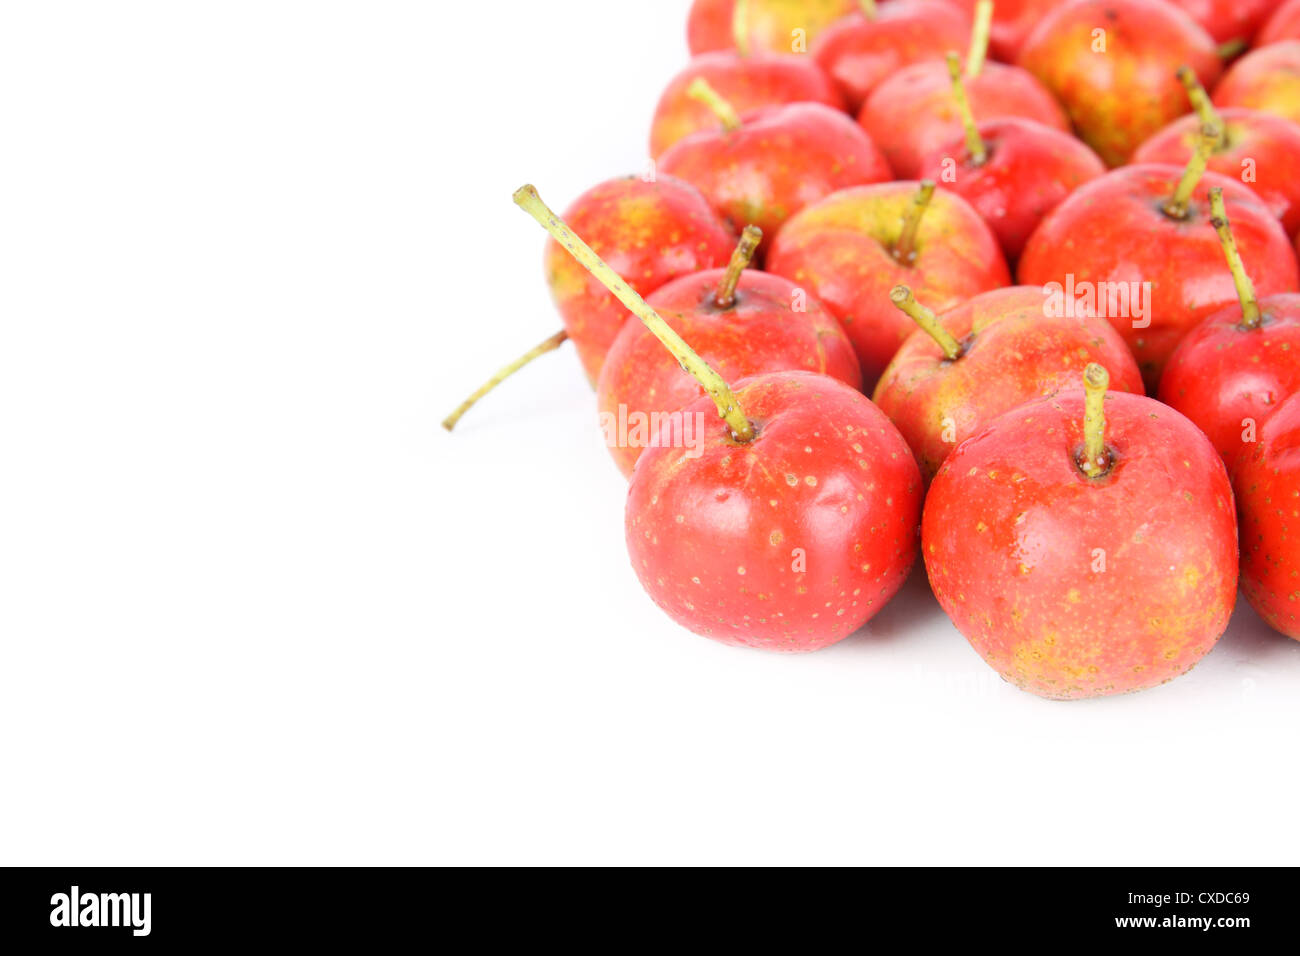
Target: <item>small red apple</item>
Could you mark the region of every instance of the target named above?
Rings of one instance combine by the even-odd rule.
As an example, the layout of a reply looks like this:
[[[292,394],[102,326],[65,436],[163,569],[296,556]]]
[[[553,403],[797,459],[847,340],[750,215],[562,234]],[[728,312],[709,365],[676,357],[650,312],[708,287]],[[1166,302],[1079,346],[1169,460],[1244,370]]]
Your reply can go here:
[[[1010,275],[992,230],[966,201],[951,192],[935,191],[933,183],[895,182],[840,191],[809,207],[786,223],[773,243],[767,262],[768,270],[787,277],[822,301],[840,321],[858,353],[866,386],[872,386],[904,340],[915,330],[911,321],[895,309],[887,296],[895,285],[906,284],[938,310],[945,310],[978,293],[1010,284]]]
[[[1046,16],[1026,41],[1018,62],[1044,83],[1065,105],[1081,137],[1112,167],[1124,164],[1141,142],[1187,110],[1184,92],[1174,73],[1179,65],[1188,64],[1206,86],[1217,80],[1221,67],[1213,40],[1196,22],[1163,0],[1077,0],[1060,6]]]
[[[1170,0],[1206,30],[1216,44],[1243,47],[1248,45],[1275,6],[1278,0]]]
[[[1223,463],[1202,433],[1182,415],[1142,395],[1106,394],[1106,370],[1095,364],[1084,373],[1086,392],[1074,390],[1021,406],[996,419],[950,454],[930,487],[923,520],[922,547],[930,583],[941,605],[974,648],[1005,679],[1028,692],[1054,699],[1094,697],[1150,688],[1184,673],[1209,651],[1225,630],[1235,602],[1238,575],[1237,534],[1232,491]]]
[[[1221,186],[1241,253],[1263,295],[1300,290],[1300,274],[1291,244],[1278,221],[1254,193],[1236,181],[1203,170],[1219,134],[1213,127],[1206,127],[1193,160],[1181,174],[1176,167],[1156,164],[1123,167],[1080,187],[1046,217],[1028,241],[1017,270],[1022,284],[1052,285],[1067,302],[1078,297],[1092,298],[1098,311],[1124,336],[1140,365],[1150,394],[1154,394],[1166,362],[1182,338],[1213,312],[1237,300],[1232,278],[1222,267],[1222,250],[1210,219],[1208,190]]]
[[[1014,118],[993,119],[977,125],[966,98],[957,54],[949,53],[949,68],[965,136],[942,144],[921,161],[921,174],[966,199],[992,227],[1009,261],[1016,261],[1040,220],[1077,187],[1104,174],[1107,169],[1098,156],[1074,136],[1030,120]]]
[[[1300,640],[1300,395],[1293,395],[1279,407],[1260,431],[1258,443],[1248,447],[1236,464],[1234,486],[1240,519],[1241,565],[1241,587],[1249,602],[1271,627],[1292,638]]]
[[[694,56],[709,52],[735,49],[732,17],[735,0],[694,0],[688,13],[687,38],[689,51]]]
[[[671,146],[693,132],[716,129],[719,120],[710,108],[688,93],[695,79],[703,79],[740,114],[763,107],[796,102],[818,102],[840,110],[845,104],[835,85],[817,63],[808,57],[790,54],[759,54],[743,57],[733,52],[719,52],[697,56],[669,82],[656,106],[650,134],[650,153],[657,159]]]
[[[762,236],[757,229],[748,226],[727,270],[711,270],[682,277],[659,288],[645,301],[728,382],[766,372],[809,370],[826,374],[858,389],[862,383],[859,366],[851,344],[836,320],[816,299],[808,299],[798,311],[795,285],[781,277],[745,269]],[[642,322],[627,322],[608,353],[597,388],[598,405],[608,447],[624,474],[630,475],[643,449],[653,437],[653,425],[703,395],[697,380],[684,370]]]
[[[856,114],[874,88],[899,68],[923,60],[943,57],[946,52],[965,45],[971,29],[970,20],[963,12],[945,0],[895,0],[880,5],[864,4],[864,10],[846,16],[823,31],[812,51],[814,57],[843,93],[849,110]]]
[[[1286,0],[1278,5],[1255,37],[1255,46],[1260,47],[1284,41],[1300,39],[1300,0]]]
[[[905,341],[877,384],[872,399],[899,429],[915,455],[924,477],[928,482],[954,448],[999,415],[1015,407],[1075,387],[1084,368],[1095,361],[1111,369],[1114,387],[1127,392],[1143,392],[1142,377],[1125,343],[1105,320],[1083,313],[1067,316],[1045,316],[1046,296],[1041,288],[1020,286],[984,292],[937,317],[903,285],[891,292],[891,301],[921,328]]]
[[[761,51],[806,53],[819,34],[833,23],[859,8],[859,0],[735,0],[732,17],[733,43],[742,54]]]
[[[1061,0],[997,0],[993,13],[990,31],[990,50],[993,56],[1002,62],[1014,63],[1024,42],[1035,27],[1054,8],[1061,5]],[[972,13],[983,0],[946,0]]]
[[[1214,90],[1213,101],[1219,107],[1240,107],[1258,110],[1300,123],[1300,40],[1286,40],[1256,49],[1234,63]]]
[[[1245,444],[1255,442],[1258,429],[1284,400],[1300,390],[1300,296],[1291,292],[1258,300],[1233,238],[1220,190],[1211,190],[1212,222],[1219,236],[1240,301],[1215,312],[1185,338],[1170,359],[1160,383],[1159,399],[1184,414],[1203,430],[1230,468]]]
[[[694,94],[712,103],[719,116],[719,128],[697,132],[676,143],[659,159],[659,171],[693,183],[725,217],[738,226],[753,223],[771,237],[788,218],[823,197],[850,186],[887,181],[893,176],[882,154],[869,137],[844,114],[817,103],[799,103],[764,108],[739,117],[706,83],[698,79],[693,86]]]

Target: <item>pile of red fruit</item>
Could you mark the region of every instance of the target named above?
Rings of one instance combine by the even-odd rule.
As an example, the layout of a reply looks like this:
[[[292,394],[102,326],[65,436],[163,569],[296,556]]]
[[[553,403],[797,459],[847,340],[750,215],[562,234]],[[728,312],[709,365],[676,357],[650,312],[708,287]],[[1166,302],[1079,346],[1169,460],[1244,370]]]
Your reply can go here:
[[[519,366],[571,338],[597,393],[602,427],[618,466],[631,477],[624,526],[633,568],[653,600],[685,628],[726,643],[783,651],[818,650],[855,632],[895,595],[921,552],[934,594],[962,634],[1007,681],[1046,698],[1090,697],[1153,687],[1190,669],[1223,635],[1239,589],[1276,630],[1300,640],[1300,268],[1293,239],[1300,220],[1300,0],[881,0],[695,0],[687,29],[694,60],[668,84],[649,127],[654,174],[604,182],[577,199],[561,219],[526,185],[514,199],[550,232],[544,263],[564,328],[500,373],[444,424]]]

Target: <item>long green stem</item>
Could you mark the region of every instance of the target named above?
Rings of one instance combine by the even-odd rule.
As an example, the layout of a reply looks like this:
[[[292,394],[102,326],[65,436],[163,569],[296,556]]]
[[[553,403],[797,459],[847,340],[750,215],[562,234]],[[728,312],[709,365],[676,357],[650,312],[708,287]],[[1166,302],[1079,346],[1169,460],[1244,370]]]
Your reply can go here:
[[[1106,472],[1111,465],[1110,456],[1105,444],[1105,425],[1104,402],[1109,383],[1109,375],[1104,367],[1096,363],[1090,363],[1084,371],[1085,409],[1084,427],[1085,439],[1083,458],[1078,467],[1091,479]]]
[[[1164,212],[1172,218],[1185,219],[1188,213],[1188,205],[1195,190],[1206,170],[1209,159],[1217,147],[1221,136],[1221,127],[1207,124],[1202,126],[1195,149],[1186,166],[1174,193],[1163,207]]]
[[[1230,227],[1221,188],[1215,187],[1210,190],[1212,224],[1221,243],[1234,283],[1242,309],[1242,320],[1239,326],[1247,331],[1259,328],[1262,323],[1262,315],[1252,281],[1247,273]]]
[[[935,181],[926,179],[921,181],[912,201],[904,215],[899,238],[893,248],[894,258],[904,265],[911,266],[916,258],[916,242],[921,222],[935,190]]]
[[[732,13],[732,26],[733,42],[740,57],[747,57],[750,53],[750,44],[748,27],[749,19],[749,9],[748,0],[735,0]]]
[[[449,431],[453,430],[460,419],[472,406],[506,379],[540,356],[556,349],[568,338],[567,333],[561,329],[498,371],[464,401],[449,415],[442,422],[442,427]]]
[[[1202,126],[1213,126],[1220,129],[1224,128],[1222,121],[1209,96],[1199,80],[1194,70],[1189,65],[1181,65],[1177,71],[1177,76],[1185,88],[1191,105],[1201,122]]]
[[[898,285],[891,290],[890,299],[897,308],[912,318],[917,325],[934,339],[949,360],[956,360],[962,356],[962,347],[955,337],[942,326],[934,312],[916,300],[911,289],[903,285]]]
[[[736,288],[743,272],[750,264],[757,249],[761,242],[763,234],[760,228],[751,224],[745,227],[715,293],[714,304],[719,308],[725,309],[733,306],[736,299]]]
[[[730,131],[740,128],[742,124],[738,114],[729,102],[701,77],[696,77],[688,87],[687,94],[690,98],[702,103],[708,107],[718,119],[723,128]]]
[[[969,102],[962,77],[960,58],[957,53],[951,51],[946,55],[954,95],[965,133],[967,151],[972,163],[977,166],[983,165],[987,160],[988,154],[986,145],[979,133],[974,115]]]
[[[524,185],[514,193],[513,200],[540,224],[587,270],[608,289],[648,328],[712,398],[721,416],[727,423],[736,442],[747,443],[755,437],[755,431],[725,380],[696,353],[645,301],[544,203],[532,185]]]
[[[975,7],[973,27],[966,66],[966,77],[971,80],[980,75],[986,57],[990,39],[991,23],[994,10],[993,0],[979,0]]]

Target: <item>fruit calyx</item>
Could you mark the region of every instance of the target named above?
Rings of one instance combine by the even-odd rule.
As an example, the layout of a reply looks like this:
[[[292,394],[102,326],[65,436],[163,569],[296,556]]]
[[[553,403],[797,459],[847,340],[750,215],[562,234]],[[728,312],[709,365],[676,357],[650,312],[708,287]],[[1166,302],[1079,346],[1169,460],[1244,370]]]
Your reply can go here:
[[[1105,426],[1104,403],[1109,383],[1109,374],[1104,367],[1096,363],[1089,363],[1083,374],[1085,397],[1084,446],[1076,457],[1076,465],[1088,479],[1094,479],[1107,475],[1113,466],[1114,456],[1105,443]]]
[[[755,427],[747,418],[736,397],[724,379],[695,352],[640,296],[579,237],[564,222],[562,218],[544,203],[534,187],[530,184],[521,187],[514,193],[513,200],[541,225],[589,272],[622,302],[672,354],[684,370],[692,375],[714,402],[720,416],[728,424],[732,439],[743,445],[756,437]]]
[[[927,307],[916,300],[911,289],[904,285],[897,285],[891,290],[890,297],[891,301],[898,309],[906,314],[939,345],[947,360],[956,362],[964,353],[964,347],[939,321],[935,313]]]
[[[917,256],[916,241],[921,221],[928,207],[935,189],[935,184],[933,180],[926,179],[921,181],[903,218],[899,237],[890,250],[892,257],[902,265],[910,267],[915,263]]]
[[[975,118],[968,99],[962,76],[960,57],[956,52],[950,51],[947,55],[947,64],[952,83],[952,89],[965,133],[966,147],[970,163],[976,167],[981,166],[987,161],[989,153],[987,147],[978,130]]]
[[[760,228],[751,224],[745,227],[713,297],[713,304],[719,309],[729,309],[735,306],[736,299],[736,289],[743,271],[749,266],[764,234]]]
[[[1242,309],[1242,319],[1238,326],[1241,330],[1252,331],[1261,327],[1263,318],[1254,287],[1244,265],[1231,230],[1221,187],[1215,187],[1210,190],[1211,221],[1223,249]]]
[[[731,131],[738,129],[742,126],[742,121],[732,105],[705,80],[701,77],[696,77],[688,87],[687,92],[688,97],[702,103],[712,111],[719,121],[724,130]]]
[[[1167,217],[1182,221],[1188,219],[1190,199],[1206,170],[1209,158],[1213,154],[1222,138],[1222,127],[1212,124],[1202,124],[1195,149],[1189,160],[1171,197],[1159,207]]]

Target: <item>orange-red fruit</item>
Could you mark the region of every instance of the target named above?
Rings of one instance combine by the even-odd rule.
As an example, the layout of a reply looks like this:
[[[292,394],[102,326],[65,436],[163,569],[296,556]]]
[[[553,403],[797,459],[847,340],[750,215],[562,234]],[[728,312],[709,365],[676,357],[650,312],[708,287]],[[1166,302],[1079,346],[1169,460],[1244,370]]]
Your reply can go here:
[[[660,288],[646,300],[726,382],[766,372],[808,370],[826,374],[858,389],[861,385],[859,365],[849,340],[834,317],[815,299],[807,298],[801,311],[794,310],[795,288],[787,279],[751,270],[742,273],[732,307],[720,308],[715,303],[716,290],[726,270],[719,269],[682,277]],[[610,349],[596,390],[607,446],[624,474],[630,475],[649,435],[636,432],[634,426],[660,420],[663,413],[677,411],[704,394],[700,386],[641,322],[628,322]]]
[[[712,423],[700,442],[688,446],[671,420],[661,433],[661,447],[646,448],[632,477],[626,506],[625,535],[633,568],[648,593],[674,620],[695,632],[724,643],[780,651],[812,651],[837,642],[861,627],[895,595],[915,560],[922,483],[914,460],[894,426],[864,395],[834,379],[806,371],[756,376],[733,385],[740,405],[757,428],[757,437],[747,444],[735,443],[708,397],[686,406],[687,415],[702,414]]]
[[[996,0],[990,31],[990,52],[996,58],[1004,62],[1014,62],[1025,40],[1042,19],[1054,8],[1061,5],[1062,0]],[[946,0],[965,11],[972,14],[978,0]],[[959,45],[953,49],[964,50],[965,45]]]
[[[643,297],[678,276],[725,264],[735,244],[735,235],[695,187],[680,180],[661,175],[655,183],[632,177],[609,180],[590,189],[569,206],[562,216],[578,235]],[[543,262],[550,291],[591,383],[595,385],[607,351],[630,314],[618,300],[553,239],[547,239]]]
[[[1289,40],[1300,39],[1300,0],[1287,0],[1277,7],[1256,36],[1255,45],[1259,47]]]
[[[1083,445],[1084,395],[1076,390],[1020,407],[1000,417],[949,455],[929,490],[923,522],[923,551],[931,586],[944,609],[975,649],[1004,679],[1029,692],[1055,700],[1101,696],[1153,687],[1185,672],[1212,648],[1226,627],[1234,605],[1238,577],[1237,532],[1232,493],[1224,465],[1206,438],[1183,416],[1151,399],[1113,392],[1105,401],[1106,443],[1115,461],[1107,474],[1090,480],[1075,463]]]
[[[1018,286],[983,293],[939,316],[940,323],[964,347],[962,356],[949,361],[930,334],[918,329],[901,347],[875,389],[873,400],[894,422],[914,452],[925,478],[929,481],[954,448],[1002,413],[1025,403],[1078,387],[1084,369],[1093,361],[1108,369],[1112,390],[1142,393],[1142,376],[1123,339],[1103,320],[1092,315],[1046,316],[1046,297],[1041,288]]]
[[[1287,40],[1254,50],[1233,64],[1213,92],[1213,102],[1220,107],[1235,106],[1258,110],[1300,123],[1300,40]]]
[[[1171,0],[1207,31],[1216,43],[1223,44],[1233,41],[1250,41],[1275,6],[1278,0]]]
[[[1236,465],[1234,484],[1240,516],[1242,590],[1253,607],[1270,626],[1290,637],[1300,640],[1300,396],[1292,396],[1276,412],[1262,428],[1257,444],[1248,448]]]

